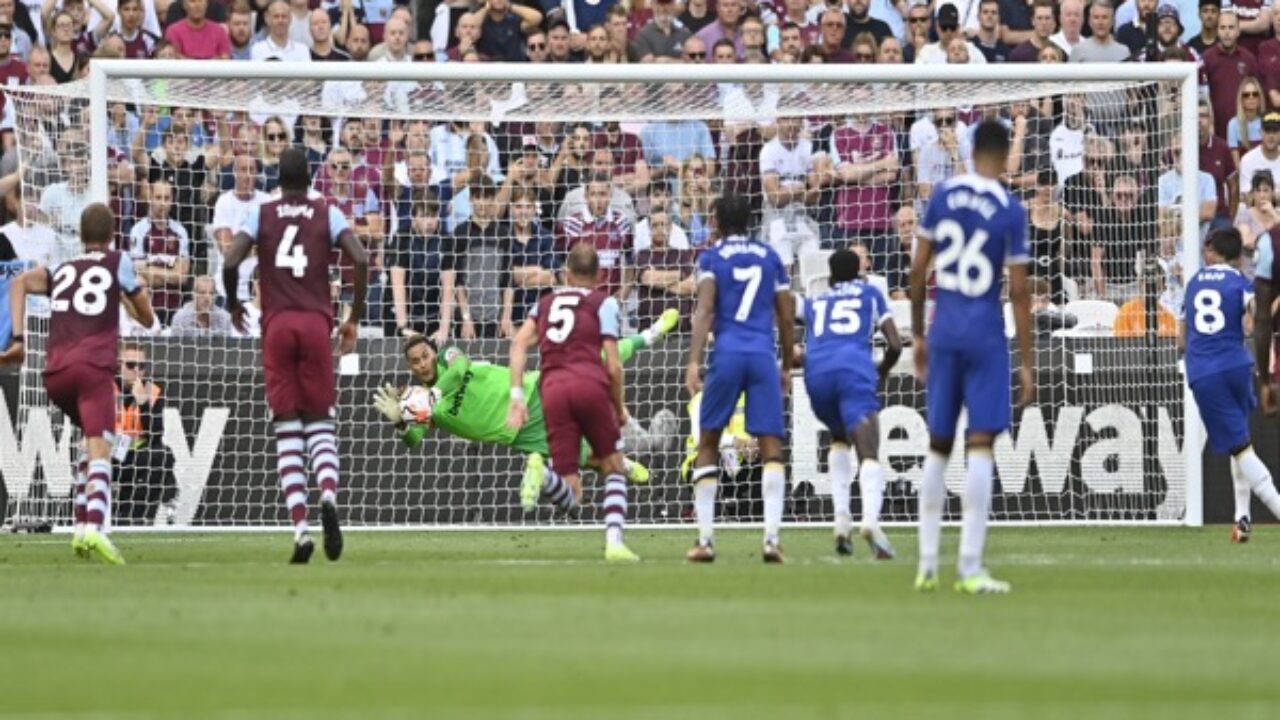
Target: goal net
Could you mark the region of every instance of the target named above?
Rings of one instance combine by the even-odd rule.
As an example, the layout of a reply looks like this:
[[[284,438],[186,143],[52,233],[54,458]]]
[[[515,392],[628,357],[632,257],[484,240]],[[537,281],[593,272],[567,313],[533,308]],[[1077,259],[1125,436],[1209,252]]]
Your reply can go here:
[[[1006,181],[1029,209],[1035,313],[1036,400],[996,444],[997,486],[992,517],[1005,523],[1199,522],[1199,420],[1188,411],[1174,343],[1183,280],[1211,217],[1231,211],[1221,189],[1197,183],[1192,72],[1177,65],[991,69],[826,67],[626,68],[610,75],[589,68],[511,70],[473,66],[346,67],[240,63],[94,63],[98,83],[9,89],[22,168],[23,257],[54,264],[74,251],[79,211],[92,199],[108,199],[118,217],[117,247],[132,254],[151,291],[162,325],[146,329],[122,317],[116,526],[285,526],[256,331],[240,338],[220,309],[227,292],[257,298],[251,260],[237,287],[222,287],[221,252],[251,206],[276,189],[280,150],[299,145],[311,160],[315,189],[340,207],[372,257],[369,301],[357,353],[340,362],[338,419],[344,513],[352,526],[509,526],[597,523],[602,487],[590,482],[580,520],[557,519],[548,505],[526,514],[518,502],[523,452],[430,429],[422,445],[410,449],[370,403],[376,388],[413,382],[401,345],[410,333],[424,333],[480,362],[506,364],[507,336],[554,280],[570,244],[589,241],[601,251],[601,286],[624,299],[624,335],[641,333],[672,307],[681,319],[669,337],[637,350],[627,363],[627,453],[652,471],[649,483],[631,486],[631,522],[690,523],[690,490],[682,470],[690,451],[690,409],[684,382],[697,255],[717,240],[708,212],[718,193],[744,193],[754,207],[753,231],[782,254],[800,295],[826,289],[828,253],[847,246],[862,254],[868,281],[886,293],[902,335],[910,338],[906,292],[914,232],[932,187],[971,168],[971,130],[985,117],[1008,124],[1014,141]],[[47,317],[33,304],[18,407],[0,414],[0,462],[9,524],[66,524],[77,435],[47,402],[40,380]],[[881,459],[886,469],[885,520],[912,521],[927,438],[924,389],[914,376],[910,346],[881,388]],[[790,404],[788,521],[821,522],[832,517],[826,460],[830,437],[812,415],[802,373],[796,372]],[[759,467],[753,444],[730,431],[722,455],[721,517],[730,522],[760,520]],[[471,373],[433,412],[466,419],[486,402]],[[343,312],[351,300],[352,267],[332,272],[334,306]],[[962,442],[948,474],[948,518],[958,519]],[[103,99],[105,126],[94,127],[91,96]]]

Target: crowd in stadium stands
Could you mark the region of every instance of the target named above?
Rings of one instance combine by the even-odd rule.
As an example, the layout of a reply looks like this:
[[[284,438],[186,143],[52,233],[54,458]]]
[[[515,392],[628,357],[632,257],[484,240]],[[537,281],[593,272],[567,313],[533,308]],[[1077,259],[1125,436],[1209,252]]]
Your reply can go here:
[[[317,189],[340,207],[374,258],[370,324],[393,336],[413,332],[460,338],[508,336],[541,290],[555,284],[559,258],[570,243],[588,241],[601,250],[602,287],[629,296],[630,323],[643,325],[666,305],[691,306],[697,252],[710,241],[709,207],[722,188],[749,194],[756,201],[760,233],[793,264],[812,249],[851,245],[867,259],[868,273],[895,298],[904,298],[914,231],[930,188],[967,168],[971,128],[982,116],[999,116],[1015,138],[1007,182],[1029,205],[1038,306],[1052,322],[1054,308],[1073,298],[1102,299],[1135,310],[1116,319],[1117,334],[1145,332],[1141,297],[1158,294],[1163,313],[1180,313],[1178,246],[1181,185],[1176,141],[1157,119],[1174,111],[1156,98],[1121,92],[876,117],[781,119],[766,122],[662,121],[635,124],[431,122],[310,116],[279,97],[234,114],[113,104],[110,109],[111,187],[120,225],[119,243],[137,258],[167,332],[184,336],[232,333],[220,300],[229,292],[254,298],[253,263],[246,263],[238,288],[222,288],[219,259],[246,213],[276,187],[281,149],[301,145],[313,161]],[[1077,0],[686,0],[409,0],[0,0],[0,82],[8,86],[60,84],[84,77],[90,58],[228,58],[292,62],[925,63],[1197,62],[1202,72],[1199,220],[1203,227],[1237,224],[1250,244],[1277,222],[1274,191],[1280,164],[1280,18],[1269,0],[1128,0],[1121,5]],[[85,128],[67,125],[56,132],[35,220],[56,231],[70,231],[87,196]],[[5,103],[4,145],[14,146],[12,102]],[[12,241],[39,231],[10,223],[3,232]],[[335,276],[335,297],[345,302],[352,278]],[[23,207],[7,201],[5,221],[20,219]],[[336,83],[334,102],[362,87]]]

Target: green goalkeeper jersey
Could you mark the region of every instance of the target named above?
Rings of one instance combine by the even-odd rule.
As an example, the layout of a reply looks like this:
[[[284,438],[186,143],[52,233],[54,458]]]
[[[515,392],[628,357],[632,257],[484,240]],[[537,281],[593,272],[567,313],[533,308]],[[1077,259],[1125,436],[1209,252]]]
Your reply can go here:
[[[442,393],[432,412],[431,424],[450,434],[467,440],[496,443],[526,453],[536,452],[544,454],[548,452],[545,427],[538,389],[539,372],[526,372],[522,383],[528,404],[529,419],[519,431],[507,427],[511,381],[509,367],[473,361],[457,348],[450,347],[440,350],[435,387]],[[405,431],[404,440],[411,448],[417,446],[426,434],[426,426],[416,425]]]

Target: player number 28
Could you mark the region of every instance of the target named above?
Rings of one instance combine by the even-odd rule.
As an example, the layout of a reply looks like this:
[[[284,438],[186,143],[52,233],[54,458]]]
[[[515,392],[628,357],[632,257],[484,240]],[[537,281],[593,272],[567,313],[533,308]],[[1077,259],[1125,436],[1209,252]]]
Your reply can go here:
[[[77,271],[75,266],[67,264],[59,268],[54,277],[55,286],[50,298],[52,311],[65,312],[72,306],[80,315],[95,316],[100,314],[105,310],[107,303],[107,292],[112,284],[112,275],[106,268],[95,266],[88,268],[80,278],[79,286],[68,300],[60,297],[76,283]]]
[[[573,309],[580,304],[581,297],[576,295],[562,295],[553,300],[548,313],[548,329],[546,335],[549,340],[558,344],[564,342],[572,332],[575,324],[575,315]]]
[[[1208,335],[1216,334],[1225,327],[1226,319],[1221,307],[1222,299],[1221,295],[1217,290],[1205,289],[1198,292],[1193,300],[1195,329],[1198,333]]]
[[[303,278],[309,263],[303,245],[294,245],[299,229],[298,225],[289,225],[286,230],[277,251],[275,261],[277,268],[289,269],[294,278]]]
[[[955,220],[944,220],[937,225],[935,236],[940,245],[944,245],[944,249],[937,255],[937,284],[940,289],[958,292],[967,297],[981,297],[990,289],[994,278],[994,273],[989,259],[982,253],[989,236],[985,231],[979,230],[966,239],[963,227]]]
[[[858,312],[862,304],[861,298],[847,298],[836,301],[831,308],[831,322],[827,323],[827,312],[828,300],[819,300],[814,302],[814,335],[820,338],[828,329],[838,335],[849,335],[857,333],[860,328],[861,320]]]

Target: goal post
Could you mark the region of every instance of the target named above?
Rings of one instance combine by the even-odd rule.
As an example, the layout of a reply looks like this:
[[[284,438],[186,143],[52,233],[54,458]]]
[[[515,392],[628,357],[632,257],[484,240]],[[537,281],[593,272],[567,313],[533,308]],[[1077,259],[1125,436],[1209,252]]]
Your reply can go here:
[[[1030,207],[1039,190],[1048,193],[1058,255],[1045,258],[1043,276],[1057,306],[1096,298],[1119,306],[1127,297],[1139,299],[1145,330],[1119,337],[1115,314],[1039,335],[1036,342],[1037,404],[1022,414],[996,446],[998,486],[992,517],[999,523],[1203,524],[1203,429],[1164,328],[1160,293],[1195,272],[1201,259],[1198,87],[1195,65],[1185,63],[942,65],[532,65],[487,63],[233,63],[232,61],[93,61],[87,81],[11,92],[19,116],[42,111],[59,119],[17,123],[28,224],[49,224],[49,187],[68,180],[62,159],[75,149],[89,162],[84,197],[118,204],[116,177],[121,111],[135,118],[153,109],[173,123],[173,109],[186,108],[201,117],[189,130],[207,140],[209,150],[245,152],[216,134],[246,127],[262,183],[266,126],[285,118],[291,141],[303,143],[309,117],[324,118],[326,145],[318,161],[327,183],[332,149],[350,124],[367,121],[382,134],[365,151],[346,153],[383,173],[376,191],[384,317],[371,325],[339,377],[344,508],[353,526],[540,527],[555,524],[548,507],[526,516],[516,495],[523,454],[493,445],[467,443],[433,429],[424,446],[410,450],[368,405],[377,386],[410,381],[399,351],[390,249],[420,202],[400,202],[410,154],[403,135],[388,141],[385,134],[424,120],[432,131],[429,169],[439,224],[462,226],[489,185],[504,204],[493,211],[513,223],[518,183],[509,178],[522,151],[537,152],[542,172],[561,167],[549,188],[526,182],[538,221],[561,254],[579,216],[595,222],[626,216],[618,277],[630,288],[626,309],[631,330],[643,330],[647,299],[664,297],[644,284],[640,232],[654,233],[648,193],[668,194],[666,244],[680,234],[690,255],[709,237],[695,158],[703,159],[707,192],[749,192],[757,210],[753,229],[775,245],[791,247],[795,289],[802,294],[825,285],[824,251],[847,244],[865,249],[876,274],[892,277],[880,253],[899,251],[895,224],[867,229],[857,225],[885,210],[921,211],[929,183],[964,170],[966,127],[985,115],[1012,126],[1033,114],[1016,189]],[[163,413],[170,488],[136,524],[203,529],[284,526],[255,339],[139,334],[168,402]],[[657,526],[684,526],[690,498],[680,472],[689,431],[688,398],[681,387],[688,334],[639,351],[628,367],[628,404],[639,425],[627,439],[654,473],[650,485],[632,487],[632,519]],[[24,460],[0,463],[10,493],[5,515],[46,514],[55,525],[67,521],[65,474],[50,469],[69,460],[60,416],[44,407],[35,352],[24,374],[14,445]],[[926,444],[923,389],[911,376],[910,348],[881,389],[886,522],[910,522]],[[802,373],[792,379],[788,522],[826,522],[831,516],[825,458],[829,442],[807,406]],[[453,271],[466,294],[471,312],[492,321],[496,338],[470,340],[462,328],[472,322],[460,307],[464,293],[449,311],[455,341],[475,360],[505,364],[505,292],[518,281],[477,251]],[[173,216],[200,227],[187,228],[192,248],[203,243],[173,309],[191,299],[195,276],[217,268],[213,238],[214,189],[225,194],[235,162],[208,171],[203,194],[175,190]],[[585,126],[591,148],[614,149],[608,212],[592,216],[589,158],[567,186],[563,167],[554,165]],[[809,143],[799,179],[764,160],[785,120],[799,126],[796,143]],[[747,468],[720,513],[730,521],[758,521],[758,498],[741,486],[750,477],[750,448],[725,453]],[[872,128],[882,127],[900,160],[862,177],[861,163],[873,163]],[[708,131],[710,156],[693,133],[645,133],[659,123],[692,123]],[[961,463],[951,462],[947,516],[958,519]],[[417,288],[407,279],[408,313],[441,287]],[[1144,213],[1124,214],[1125,190],[1132,183]],[[481,288],[483,273],[504,273],[496,295]],[[1085,167],[1096,143],[1108,168],[1094,172]],[[1053,130],[1067,138],[1063,157],[1050,157]],[[664,142],[679,156],[652,155],[645,142]],[[610,132],[636,138],[640,148],[615,145]],[[1125,261],[1088,256],[1102,244]],[[575,191],[581,205],[563,217],[558,213]],[[459,148],[465,167],[437,160]],[[1158,261],[1167,272],[1158,282],[1149,271]],[[600,523],[592,508],[579,523]],[[41,333],[38,313],[26,334]]]

